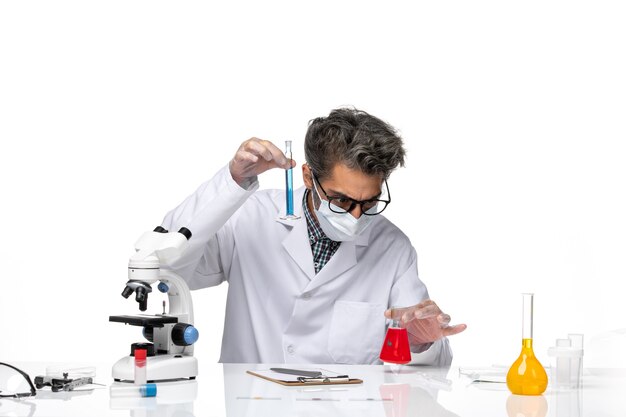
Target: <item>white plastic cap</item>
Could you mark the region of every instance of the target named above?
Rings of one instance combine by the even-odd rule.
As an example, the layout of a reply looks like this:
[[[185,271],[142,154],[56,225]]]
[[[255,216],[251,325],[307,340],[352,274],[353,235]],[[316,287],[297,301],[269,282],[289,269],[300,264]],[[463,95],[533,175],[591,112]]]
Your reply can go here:
[[[556,346],[548,348],[548,355],[552,357],[563,357],[578,358],[582,357],[584,353],[583,349],[574,348],[570,347],[564,347]]]

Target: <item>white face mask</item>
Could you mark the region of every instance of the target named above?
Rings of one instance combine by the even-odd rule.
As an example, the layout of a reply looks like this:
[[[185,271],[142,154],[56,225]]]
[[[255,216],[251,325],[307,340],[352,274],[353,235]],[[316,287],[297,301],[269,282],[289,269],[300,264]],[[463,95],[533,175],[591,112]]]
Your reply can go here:
[[[373,222],[374,216],[361,215],[358,219],[353,216],[349,213],[342,214],[333,212],[330,208],[330,203],[326,200],[322,199],[315,185],[315,180],[313,180],[314,189],[321,201],[319,209],[315,209],[318,221],[325,235],[332,240],[340,242],[345,241],[353,241]],[[341,210],[338,206],[336,210]],[[315,200],[312,205],[315,206]]]

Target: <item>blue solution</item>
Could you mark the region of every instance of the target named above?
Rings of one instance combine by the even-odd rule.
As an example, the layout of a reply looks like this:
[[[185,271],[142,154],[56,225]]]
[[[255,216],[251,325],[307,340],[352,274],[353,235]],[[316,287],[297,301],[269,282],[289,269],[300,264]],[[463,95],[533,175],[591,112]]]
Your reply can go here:
[[[293,169],[291,168],[285,171],[285,176],[286,180],[286,216],[294,216],[293,191]]]
[[[281,219],[290,220],[296,220],[301,217],[294,215],[293,188],[293,168],[291,167],[292,159],[291,141],[285,141],[285,155],[288,159],[290,163],[290,168],[285,170],[286,197],[286,211],[285,215],[280,217]]]

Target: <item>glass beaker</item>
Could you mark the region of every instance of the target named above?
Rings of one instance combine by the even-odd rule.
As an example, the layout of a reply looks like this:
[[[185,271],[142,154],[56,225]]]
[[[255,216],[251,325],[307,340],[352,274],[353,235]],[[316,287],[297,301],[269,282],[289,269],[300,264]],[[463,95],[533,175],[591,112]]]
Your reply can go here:
[[[379,357],[384,363],[405,364],[411,362],[411,355],[407,330],[408,329],[400,327],[399,320],[394,318],[394,308],[391,311],[392,322],[387,331]]]
[[[522,341],[522,349],[520,354],[516,361],[511,365],[506,378],[508,388],[513,394],[524,395],[540,395],[546,390],[548,382],[548,378],[544,368],[535,356],[532,345],[533,337],[533,293],[523,293]]]

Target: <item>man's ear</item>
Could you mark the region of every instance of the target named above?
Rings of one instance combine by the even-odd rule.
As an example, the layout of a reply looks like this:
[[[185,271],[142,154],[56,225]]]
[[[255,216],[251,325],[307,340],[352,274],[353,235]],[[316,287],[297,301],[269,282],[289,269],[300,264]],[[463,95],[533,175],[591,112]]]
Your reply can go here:
[[[313,185],[312,172],[309,166],[305,163],[306,164],[302,164],[302,168],[303,180],[305,185],[309,190],[313,189]]]

